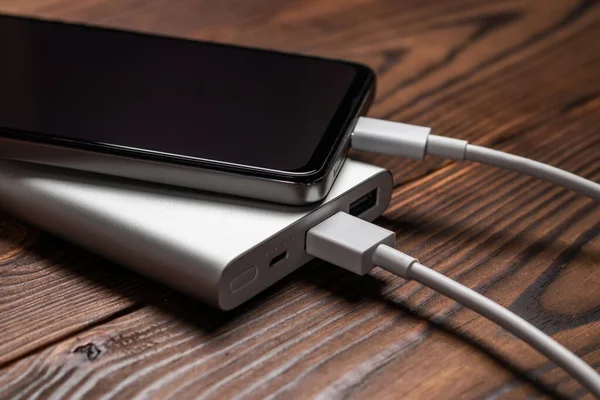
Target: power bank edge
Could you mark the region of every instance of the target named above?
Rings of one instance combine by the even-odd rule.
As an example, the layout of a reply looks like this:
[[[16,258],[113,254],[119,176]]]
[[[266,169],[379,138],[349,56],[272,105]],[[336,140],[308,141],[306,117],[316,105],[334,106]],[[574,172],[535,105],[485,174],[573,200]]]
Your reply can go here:
[[[348,159],[326,199],[318,206],[300,207],[276,205],[256,201],[149,185],[142,183],[19,162],[0,160],[0,206],[33,224],[164,283],[222,309],[229,310],[248,300],[310,260],[304,251],[304,237],[306,230],[338,211],[347,211],[352,202],[373,190],[378,192],[376,204],[360,217],[369,220],[377,218],[387,207],[392,192],[392,180],[389,172],[378,167]],[[284,250],[289,255],[271,267],[270,261]]]

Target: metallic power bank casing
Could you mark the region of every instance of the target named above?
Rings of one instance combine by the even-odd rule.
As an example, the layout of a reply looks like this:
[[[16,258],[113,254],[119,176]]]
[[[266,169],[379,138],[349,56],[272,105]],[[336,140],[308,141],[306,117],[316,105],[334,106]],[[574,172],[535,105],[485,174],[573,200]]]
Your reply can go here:
[[[299,207],[272,204],[204,192],[198,192],[14,161],[0,160],[0,208],[44,229],[213,305],[226,310],[236,307],[312,259],[304,251],[304,237],[308,229],[338,211],[347,211],[351,202],[375,189],[379,190],[377,204],[360,216],[373,221],[387,208],[392,189],[392,180],[389,171],[353,160],[347,160],[326,199],[318,205]],[[273,266],[269,265],[273,257],[286,251],[289,256]]]

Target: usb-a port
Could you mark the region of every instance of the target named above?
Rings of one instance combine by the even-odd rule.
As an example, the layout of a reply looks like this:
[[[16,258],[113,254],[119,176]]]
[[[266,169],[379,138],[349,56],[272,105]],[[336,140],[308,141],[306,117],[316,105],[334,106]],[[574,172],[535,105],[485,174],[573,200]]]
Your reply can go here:
[[[377,203],[377,189],[374,189],[351,203],[349,210],[349,214],[355,216],[359,216],[374,207]]]

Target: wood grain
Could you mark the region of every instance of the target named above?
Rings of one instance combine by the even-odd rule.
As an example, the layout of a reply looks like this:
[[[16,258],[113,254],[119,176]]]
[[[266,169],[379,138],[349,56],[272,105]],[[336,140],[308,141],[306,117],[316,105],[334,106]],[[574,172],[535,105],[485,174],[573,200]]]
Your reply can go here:
[[[590,397],[561,370],[526,345],[479,316],[428,290],[378,270],[363,279],[315,261],[236,311],[225,314],[147,280],[0,213],[0,398],[406,398],[460,398]],[[377,70],[380,87],[371,115],[432,126],[436,132],[544,161],[600,182],[600,6],[597,1],[439,1],[352,0],[258,1],[22,0],[0,0],[0,11],[349,59],[365,63]],[[390,207],[379,223],[398,232],[398,245],[422,261],[514,310],[600,369],[600,205],[543,182],[482,166],[428,160],[419,164],[376,155],[353,154],[393,170],[397,186]]]

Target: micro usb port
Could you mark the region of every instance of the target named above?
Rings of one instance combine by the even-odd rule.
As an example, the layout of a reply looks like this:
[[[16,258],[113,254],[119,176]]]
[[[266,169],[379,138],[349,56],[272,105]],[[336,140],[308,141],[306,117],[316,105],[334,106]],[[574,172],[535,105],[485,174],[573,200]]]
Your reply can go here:
[[[269,267],[271,267],[288,257],[288,253],[289,252],[285,251],[280,254],[274,257],[271,261],[269,265]]]

